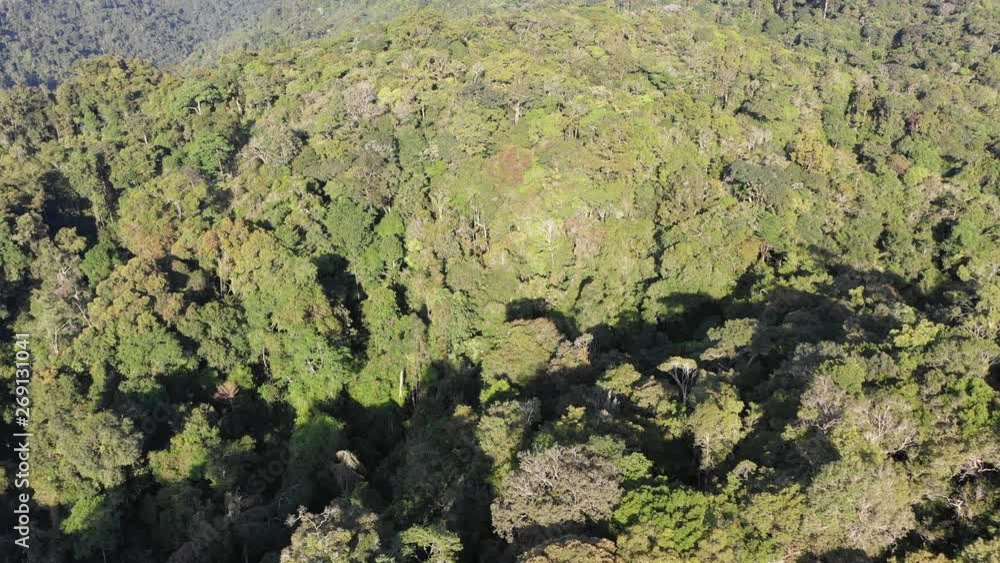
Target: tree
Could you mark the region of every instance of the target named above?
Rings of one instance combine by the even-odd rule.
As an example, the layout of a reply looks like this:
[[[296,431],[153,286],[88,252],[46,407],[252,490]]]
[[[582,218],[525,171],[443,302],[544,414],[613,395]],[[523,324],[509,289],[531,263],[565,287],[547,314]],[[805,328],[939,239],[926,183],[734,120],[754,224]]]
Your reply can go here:
[[[753,416],[742,418],[746,406],[739,398],[737,391],[731,385],[722,385],[719,389],[709,391],[708,396],[697,404],[688,421],[701,457],[700,462],[702,469],[711,469],[723,461],[730,453],[735,445],[750,432]]]
[[[915,500],[908,477],[896,469],[890,461],[873,467],[865,465],[858,460],[849,458],[833,462],[825,466],[806,491],[807,509],[803,523],[803,532],[813,553],[822,553],[838,547],[860,550],[873,557],[902,537],[916,524],[912,506]]]
[[[583,561],[595,563],[619,563],[624,560],[616,555],[616,549],[613,543],[604,539],[569,536],[552,540],[535,547],[518,557],[518,563],[573,563]]]
[[[384,110],[378,103],[376,91],[370,82],[364,81],[347,88],[344,92],[343,97],[344,111],[349,119],[356,124],[365,121],[370,120],[380,115]]]
[[[189,168],[165,175],[139,188],[127,191],[121,201],[119,228],[120,236],[126,247],[137,256],[155,260],[161,259],[171,254],[186,259],[192,258],[198,240],[207,228],[214,208],[210,188],[199,172]]]
[[[108,366],[125,377],[123,389],[150,390],[156,386],[156,378],[194,367],[198,361],[186,352],[178,336],[169,324],[177,320],[182,304],[182,298],[172,291],[165,275],[150,261],[134,258],[115,270],[109,278],[98,285],[94,299],[86,311],[90,323],[81,334],[74,352],[74,359],[88,368],[98,381],[105,382]]]
[[[431,563],[456,563],[462,548],[461,542],[457,535],[440,526],[414,526],[400,533],[400,541],[402,545],[402,552],[404,556]]]
[[[536,319],[529,321],[515,321],[507,325],[504,332],[498,335],[496,347],[483,358],[484,376],[488,381],[506,375],[514,384],[526,384],[543,371],[555,354],[562,336],[554,324],[546,319]]]
[[[208,512],[209,499],[203,498],[201,489],[186,481],[168,484],[148,496],[144,501],[142,515],[145,520],[144,525],[150,529],[154,544],[164,553],[170,553],[176,551],[190,539],[190,527],[197,519],[198,514]]]
[[[647,485],[626,493],[614,513],[614,522],[621,532],[618,540],[619,550],[623,557],[639,557],[648,558],[677,556],[692,551],[706,533],[708,527],[709,499],[700,493],[682,488],[674,488],[662,485]]]
[[[499,483],[509,473],[518,450],[521,446],[531,425],[541,416],[541,403],[537,398],[527,401],[518,401],[514,400],[491,403],[478,422],[477,434],[478,442],[484,453],[492,459],[494,479]]]
[[[440,521],[457,533],[478,533],[489,524],[489,489],[484,480],[490,469],[489,461],[480,453],[475,437],[476,419],[471,407],[460,405],[448,416],[434,417],[408,436],[397,452],[401,461],[394,471],[393,489],[400,522]]]
[[[117,416],[108,411],[95,412],[80,393],[70,374],[63,377],[35,379],[31,387],[35,406],[32,416],[35,434],[32,441],[32,459],[38,462],[31,476],[32,486],[40,503],[46,505],[71,504],[85,498],[90,498],[123,485],[130,474],[141,466],[142,462],[139,436],[130,420]],[[98,506],[92,503],[80,506],[82,511],[100,510]]]
[[[269,232],[254,228],[246,222],[224,220],[202,239],[202,259],[218,272],[221,280],[243,301],[248,320],[255,329],[269,332],[274,329],[286,331],[298,328],[312,329],[321,335],[334,336],[344,329],[317,280],[316,267],[306,258],[295,256],[285,248]]]
[[[68,516],[59,526],[62,531],[73,536],[73,551],[76,556],[84,558],[92,556],[99,550],[105,558],[108,552],[114,552],[120,541],[123,498],[118,492],[105,495],[98,495],[81,499],[74,504]]]
[[[711,516],[714,524],[699,544],[698,549],[692,556],[700,560],[738,561],[748,559],[756,561],[777,560],[790,553],[800,552],[802,548],[801,527],[805,509],[805,498],[798,484],[793,484],[776,491],[751,492],[757,487],[753,483],[757,478],[768,482],[772,476],[767,468],[754,466],[751,462],[743,462],[730,473],[724,498],[716,498],[712,504]]]
[[[54,241],[46,240],[41,241],[32,274],[41,281],[40,286],[32,291],[31,313],[34,318],[35,332],[44,336],[48,346],[47,358],[54,363],[68,345],[90,322],[86,310],[91,298],[91,291],[84,282],[80,254],[86,242],[71,229],[62,229],[57,234]]]
[[[258,126],[247,146],[251,155],[265,165],[285,166],[292,162],[302,148],[302,140],[284,123],[265,123]]]
[[[301,416],[307,417],[313,404],[334,397],[345,382],[349,366],[349,354],[335,341],[346,332],[347,321],[342,310],[329,300],[319,281],[316,267],[309,259],[294,255],[268,232],[254,228],[245,222],[225,219],[202,238],[200,252],[203,264],[216,272],[220,280],[239,298],[248,325],[247,338],[250,348],[274,378],[267,394],[275,399],[280,391],[287,390]]]
[[[700,374],[696,361],[680,357],[672,357],[659,365],[657,369],[662,372],[669,374],[680,391],[682,402],[687,403],[689,397],[698,381]]]
[[[205,479],[213,486],[221,490],[230,490],[241,478],[239,464],[250,457],[253,449],[253,441],[248,437],[239,441],[226,442],[221,438],[219,429],[210,422],[210,409],[204,405],[191,412],[184,424],[182,431],[171,438],[169,448],[165,450],[150,452],[149,457],[150,467],[154,475],[161,483],[168,484]]]
[[[535,0],[473,0],[426,0],[429,8],[399,19],[399,2],[124,0],[52,3],[0,1],[0,76],[62,83],[0,91],[0,331],[8,337],[0,377],[13,392],[0,395],[7,424],[30,418],[32,469],[34,561],[256,561],[309,560],[749,561],[816,559],[989,559],[997,520],[1000,323],[1000,184],[995,2],[830,2],[823,19],[823,0],[706,0],[693,9],[650,2],[553,7]],[[192,63],[222,53],[218,65],[171,64],[171,71],[115,56],[86,59],[70,77],[63,66],[82,46],[169,59],[198,48]],[[21,460],[9,449],[0,460],[12,492]],[[209,47],[202,42],[235,28],[246,31]],[[284,38],[324,36],[300,45]],[[273,526],[292,513],[294,528]]]
[[[55,133],[50,116],[47,112],[52,102],[43,90],[23,87],[16,87],[0,91],[0,146],[6,152],[11,151],[16,155],[26,155],[34,151],[43,142],[52,138]]]
[[[959,553],[957,560],[961,563],[986,563],[990,561],[995,560],[1000,553],[1000,543],[996,540],[978,539]]]
[[[210,366],[221,370],[232,371],[237,367],[248,364],[251,359],[251,351],[247,336],[242,329],[245,325],[245,315],[237,303],[226,301],[211,301],[203,305],[193,303],[188,306],[178,324],[178,331],[186,337],[198,343],[198,354]]]
[[[555,446],[537,453],[522,453],[519,457],[518,467],[503,483],[491,507],[494,531],[510,543],[520,536],[536,536],[543,530],[567,530],[591,522],[600,522],[608,519],[622,492],[617,480],[617,471],[611,463],[583,447]]]
[[[215,132],[211,132],[197,137],[185,147],[186,161],[207,177],[214,179],[218,177],[235,153],[235,149],[230,141],[225,135]]]
[[[341,500],[329,505],[321,513],[310,513],[303,507],[299,508],[297,514],[289,516],[286,522],[289,527],[294,527],[290,545],[281,552],[280,563],[348,562],[357,563],[366,563],[375,559],[381,548],[381,542],[378,529],[379,521],[376,515],[360,506]]]
[[[748,361],[752,361],[760,352],[754,348],[755,340],[760,338],[757,334],[759,323],[754,319],[734,319],[725,321],[724,326],[710,329],[707,334],[712,341],[713,346],[701,354],[700,360],[711,361],[726,360],[732,362],[738,357],[749,355]]]

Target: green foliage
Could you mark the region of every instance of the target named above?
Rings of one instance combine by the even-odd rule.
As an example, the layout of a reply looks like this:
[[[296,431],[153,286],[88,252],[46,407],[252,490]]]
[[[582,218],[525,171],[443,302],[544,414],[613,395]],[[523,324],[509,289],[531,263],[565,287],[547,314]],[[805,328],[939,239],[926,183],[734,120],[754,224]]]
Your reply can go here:
[[[699,558],[731,561],[750,560],[768,560],[779,558],[789,550],[801,544],[800,528],[804,509],[804,499],[797,485],[786,487],[776,492],[761,492],[748,498],[741,498],[745,493],[741,484],[727,491],[736,498],[731,501],[717,499],[712,515],[717,523],[699,546],[697,553]],[[746,476],[744,471],[748,469],[745,465],[735,469],[732,474]],[[748,470],[753,474],[757,468]]]
[[[377,528],[378,520],[376,515],[346,501],[330,504],[319,514],[308,513],[304,507],[299,508],[297,515],[288,516],[288,525],[297,527],[291,538],[291,544],[282,551],[281,560],[288,563],[300,563],[345,561],[353,563],[372,561],[380,548],[380,540]]]
[[[85,2],[48,2],[38,5],[6,5],[0,13],[5,35],[12,37],[4,46],[4,61],[0,86],[6,87],[13,83],[47,84],[67,78],[73,74],[73,65],[81,58],[101,53],[113,53],[171,64],[179,62],[200,42],[217,38],[229,31],[248,25],[267,7],[267,3],[256,0],[227,0],[224,4],[209,9],[196,2],[184,1],[157,1],[150,3],[125,0],[110,4],[93,4]]]
[[[626,493],[614,514],[614,521],[624,533],[620,543],[624,553],[677,555],[690,551],[706,533],[706,517],[708,513],[708,499],[700,493],[666,485],[647,485]]]
[[[506,331],[499,336],[496,347],[484,356],[482,363],[486,382],[505,376],[516,384],[525,384],[544,369],[555,353],[562,336],[553,323],[544,319],[530,321],[516,321],[508,325]]]
[[[859,466],[857,460],[845,459],[827,464],[806,492],[807,508],[803,524],[803,531],[817,551],[829,549],[833,546],[847,546],[874,556],[902,537],[914,524],[913,501],[911,486],[906,477],[890,465],[875,467]]]
[[[224,442],[220,435],[220,430],[209,421],[210,413],[206,407],[200,407],[192,412],[185,422],[182,431],[171,438],[168,450],[150,452],[149,457],[150,467],[154,476],[160,481],[167,485],[191,481],[207,480],[214,487],[228,489],[239,479],[238,468],[239,458],[247,456],[253,450],[253,441],[249,437],[233,442]]]
[[[809,559],[989,560],[996,533],[1000,263],[996,17],[992,2],[900,2],[589,2],[433,0],[427,12],[394,0],[372,2],[120,0],[115,2],[13,3],[0,8],[0,79],[60,84],[0,91],[0,328],[7,337],[30,332],[32,469],[39,561],[532,561],[767,561]],[[64,63],[88,51],[138,53],[161,63],[226,54],[216,66],[161,71],[141,61],[105,56],[83,60],[71,77]],[[0,376],[9,384],[23,375],[9,346]],[[4,394],[5,422],[16,425],[18,395]],[[6,455],[7,510],[18,459]]]
[[[852,359],[845,361],[832,361],[827,363],[820,367],[821,373],[828,375],[834,384],[840,388],[851,393],[859,393],[866,379],[866,375],[863,365]]]
[[[100,551],[105,553],[113,552],[120,538],[122,498],[116,494],[98,495],[82,499],[75,503],[66,519],[61,522],[60,529],[65,533],[73,535],[73,551],[75,556],[83,558],[89,557]]]
[[[980,539],[962,550],[957,559],[960,563],[984,563],[995,559],[1000,553],[1000,544],[995,540],[990,540]]]
[[[962,432],[967,435],[975,435],[991,429],[995,432],[1000,424],[1000,406],[997,392],[981,379],[977,377],[966,376],[960,379],[952,384],[949,390],[957,402],[957,415]]]
[[[457,535],[439,526],[414,526],[400,533],[400,541],[403,546],[402,552],[404,556],[431,563],[454,563],[457,559],[462,548],[461,542]]]
[[[95,245],[86,251],[80,266],[83,273],[87,278],[88,282],[92,287],[96,287],[100,282],[108,278],[115,268],[121,264],[118,258],[117,251],[112,242],[106,239],[102,239]]]
[[[324,414],[314,414],[308,420],[302,421],[288,439],[288,459],[284,461],[285,465],[282,484],[291,503],[304,501],[314,495],[324,476],[322,472],[328,469],[333,460],[337,458],[337,451],[344,447],[343,424],[331,416]]]
[[[723,461],[730,453],[732,449],[749,431],[750,421],[742,418],[745,406],[739,398],[738,392],[731,386],[725,385],[719,389],[709,391],[707,397],[696,405],[690,417],[689,421],[695,444],[699,449],[701,457],[700,461],[702,468],[711,468]]]
[[[484,453],[491,458],[494,468],[494,477],[498,482],[510,471],[514,458],[524,442],[530,427],[540,416],[541,403],[535,399],[528,401],[512,401],[492,402],[480,418],[477,430],[478,442]]]
[[[200,135],[186,147],[186,160],[204,174],[210,177],[214,177],[220,173],[224,166],[233,155],[234,150],[228,139],[219,134]]]
[[[642,376],[631,364],[624,364],[610,369],[603,374],[599,385],[611,392],[622,394],[628,394],[634,384],[638,382]]]
[[[108,411],[94,412],[81,395],[69,376],[39,383],[33,387],[36,408],[32,412],[32,421],[38,425],[32,443],[32,459],[37,465],[31,477],[31,483],[38,499],[46,504],[73,503],[122,486],[141,463],[140,439],[130,420],[119,417]],[[86,510],[100,510],[96,504],[81,506],[91,506]]]

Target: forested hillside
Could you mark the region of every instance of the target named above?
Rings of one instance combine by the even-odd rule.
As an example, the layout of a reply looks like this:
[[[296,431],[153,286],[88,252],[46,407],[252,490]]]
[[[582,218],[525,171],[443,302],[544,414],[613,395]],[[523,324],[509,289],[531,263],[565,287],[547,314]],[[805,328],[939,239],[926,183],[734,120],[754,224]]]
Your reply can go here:
[[[419,8],[433,9],[454,20],[514,8],[528,11],[542,9],[547,6],[580,6],[602,4],[602,0],[374,0],[356,1],[334,0],[266,0],[267,5],[254,20],[229,33],[218,35],[202,43],[194,50],[186,63],[201,65],[212,64],[228,53],[238,50],[280,49],[306,39],[314,39],[339,33],[354,33],[367,23],[392,21]],[[658,0],[641,0],[652,4]]]
[[[52,86],[74,74],[74,67],[80,60],[97,55],[115,55],[146,60],[162,68],[171,68],[184,61],[184,66],[210,64],[233,50],[276,48],[302,40],[354,29],[367,22],[390,20],[422,6],[437,8],[455,18],[487,12],[501,6],[518,6],[530,9],[544,4],[589,3],[584,0],[433,0],[136,0],[6,0],[0,3],[0,87],[42,84]]]
[[[224,55],[238,50],[280,49],[300,41],[345,32],[353,33],[366,23],[390,21],[423,6],[437,10],[453,19],[514,8],[535,13],[559,6],[608,6],[620,11],[662,9],[671,12],[692,8],[711,13],[718,23],[737,24],[760,31],[789,45],[813,47],[852,64],[876,61],[895,54],[915,55],[922,64],[967,66],[972,55],[992,51],[1000,40],[1000,10],[994,0],[949,1],[899,0],[748,0],[740,3],[727,0],[689,0],[673,3],[668,0],[124,0],[36,0],[0,2],[0,86],[54,84],[71,76],[79,59],[104,54],[143,59],[168,69],[183,62],[184,66],[214,64]],[[996,57],[978,62],[997,68]]]
[[[5,88],[15,84],[52,85],[71,76],[74,63],[88,56],[108,54],[142,58],[163,65],[172,65],[184,59],[202,42],[219,38],[230,32],[250,25],[272,2],[268,0],[7,0],[0,3],[0,86]]]
[[[545,8],[464,16],[429,10],[329,38],[256,54],[235,51],[210,69],[169,72],[112,56],[90,59],[55,90],[19,87],[0,92],[0,291],[5,380],[14,381],[14,334],[30,332],[33,532],[28,562],[392,562],[647,563],[675,561],[981,563],[1000,559],[1000,72],[996,2],[880,4],[868,9],[832,2]],[[13,510],[15,459],[5,449],[2,510]],[[15,431],[13,397],[4,393],[5,434]]]

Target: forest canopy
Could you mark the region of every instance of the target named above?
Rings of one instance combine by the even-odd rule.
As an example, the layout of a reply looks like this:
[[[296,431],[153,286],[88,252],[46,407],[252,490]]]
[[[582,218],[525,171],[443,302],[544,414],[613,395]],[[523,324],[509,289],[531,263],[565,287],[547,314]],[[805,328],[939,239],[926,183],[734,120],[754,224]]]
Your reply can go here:
[[[336,34],[370,22],[388,21],[421,7],[430,7],[457,17],[464,17],[510,7],[530,9],[567,2],[558,0],[386,0],[11,0],[0,3],[0,88],[15,85],[55,85],[73,75],[76,64],[85,58],[100,55],[115,55],[146,60],[162,68],[184,68],[216,62],[221,56],[234,50],[253,50],[285,46],[297,41]],[[595,0],[571,0],[570,3],[593,4]]]
[[[796,561],[986,562],[1000,559],[1000,11],[994,2],[786,2],[605,3],[415,12],[306,42],[274,43],[257,53],[233,48],[215,65],[166,70],[139,59],[108,55],[84,59],[56,88],[17,86],[0,91],[0,312],[4,383],[14,388],[14,334],[31,334],[33,532],[27,562],[549,562]],[[13,511],[15,459],[6,449],[0,467],[0,510]],[[16,432],[13,396],[3,394],[3,431]],[[391,14],[396,3],[375,4],[369,12]]]

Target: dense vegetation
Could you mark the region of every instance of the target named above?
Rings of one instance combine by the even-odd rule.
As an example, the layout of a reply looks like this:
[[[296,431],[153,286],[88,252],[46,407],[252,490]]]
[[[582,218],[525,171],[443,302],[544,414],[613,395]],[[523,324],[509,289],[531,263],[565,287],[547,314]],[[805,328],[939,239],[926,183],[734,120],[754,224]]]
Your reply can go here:
[[[83,58],[104,54],[148,60],[165,69],[183,62],[185,67],[215,62],[220,56],[233,50],[283,46],[296,41],[352,29],[364,22],[387,20],[413,10],[415,6],[432,6],[455,16],[486,12],[500,6],[519,6],[527,8],[546,3],[559,3],[553,0],[387,0],[26,0],[0,2],[0,87],[43,84],[53,86],[72,75],[75,64]]]
[[[813,561],[988,562],[1000,557],[1000,71],[996,54],[1000,15],[996,4],[801,2],[550,8],[458,18],[425,11],[376,27],[262,54],[233,53],[211,69],[174,74],[112,56],[90,59],[54,91],[18,87],[0,93],[0,269],[4,343],[17,331],[33,334],[32,486],[38,505],[30,561],[121,562],[510,561],[528,562]],[[13,352],[5,345],[4,377],[12,378]],[[5,507],[13,486],[7,458]]]
[[[128,57],[138,57],[166,65],[178,63],[204,42],[216,39],[253,24],[272,2],[264,0],[25,0],[0,2],[0,87],[8,87],[14,84],[53,85],[71,75],[73,66],[81,58],[102,54],[116,54]]]

